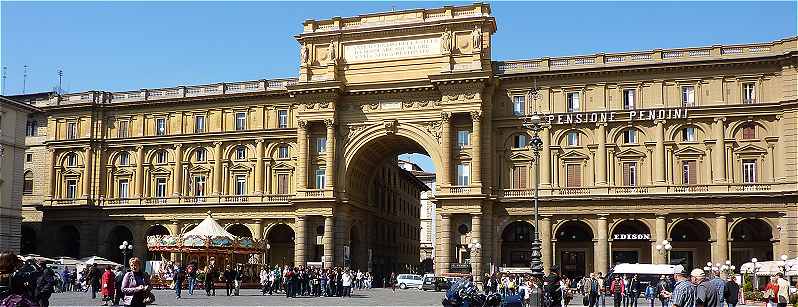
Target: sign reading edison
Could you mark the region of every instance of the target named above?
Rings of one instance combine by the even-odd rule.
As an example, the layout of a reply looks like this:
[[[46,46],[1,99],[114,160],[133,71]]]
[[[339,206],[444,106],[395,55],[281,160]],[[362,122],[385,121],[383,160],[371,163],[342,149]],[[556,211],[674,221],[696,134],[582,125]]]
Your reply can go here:
[[[428,38],[388,41],[369,43],[350,44],[344,45],[343,56],[346,62],[357,62],[396,58],[403,58],[425,56],[440,55],[440,37],[433,37]]]

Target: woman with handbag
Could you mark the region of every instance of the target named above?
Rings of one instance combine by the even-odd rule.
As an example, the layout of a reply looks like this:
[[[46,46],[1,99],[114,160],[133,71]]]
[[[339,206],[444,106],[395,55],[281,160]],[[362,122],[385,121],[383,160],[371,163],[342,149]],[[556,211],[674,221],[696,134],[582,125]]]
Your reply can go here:
[[[138,257],[134,257],[129,260],[130,271],[125,274],[122,285],[122,291],[124,295],[122,302],[125,306],[137,307],[149,305],[154,301],[154,296],[151,291],[152,289],[148,274],[142,271],[142,265],[141,261]]]
[[[777,283],[777,278],[774,276],[770,276],[770,282],[765,286],[763,296],[766,301],[766,307],[776,307],[778,298],[777,299],[777,294],[779,290],[779,287]]]
[[[103,301],[103,305],[108,305],[109,300],[113,304],[113,299],[115,292],[115,276],[110,265],[105,268],[105,269],[102,275],[101,280],[101,294]]]

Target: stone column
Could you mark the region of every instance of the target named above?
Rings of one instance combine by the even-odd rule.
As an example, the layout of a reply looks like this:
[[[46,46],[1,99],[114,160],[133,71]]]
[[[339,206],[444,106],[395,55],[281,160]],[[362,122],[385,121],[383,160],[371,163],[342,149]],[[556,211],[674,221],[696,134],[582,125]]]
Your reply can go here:
[[[173,196],[179,196],[183,194],[182,187],[183,189],[183,180],[182,176],[183,172],[182,162],[183,158],[182,149],[182,144],[174,144],[175,154],[175,167],[173,173]]]
[[[55,198],[58,194],[56,190],[56,179],[55,166],[57,165],[56,160],[55,150],[52,148],[48,148],[48,163],[45,165],[48,165],[48,193],[47,198],[51,199]]]
[[[774,157],[772,157],[771,161],[780,161],[785,158],[785,143],[787,142],[787,138],[784,133],[784,120],[781,115],[777,116],[776,130],[776,134],[779,138],[775,145],[774,153]],[[785,171],[785,167],[774,167],[774,177],[777,182],[782,182],[786,180]]]
[[[472,275],[475,276],[475,281],[481,281],[482,271],[482,250],[476,250],[472,252],[471,258],[472,270]],[[481,220],[482,216],[480,212],[480,214],[472,214],[471,218],[472,222],[472,237],[474,242],[479,242],[482,248],[484,248],[484,244],[482,240],[481,225]]]
[[[482,111],[472,111],[471,113],[473,134],[472,137],[473,140],[472,145],[472,169],[473,173],[472,180],[472,185],[477,186],[481,189],[482,177],[482,168],[481,159],[482,151],[481,127]]]
[[[308,146],[307,139],[308,125],[307,121],[302,120],[298,121],[297,138],[298,151],[299,153],[297,165],[296,177],[297,190],[303,190],[307,189],[307,166]]]
[[[264,195],[264,139],[256,139],[256,152],[255,175],[255,195]]]
[[[294,266],[305,265],[306,258],[305,257],[306,235],[306,216],[297,216],[295,221],[296,225],[295,247],[294,258]]]
[[[716,238],[715,251],[712,252],[713,263],[722,263],[729,258],[728,238],[727,225],[727,220],[726,215],[720,214],[715,218],[715,228]]]
[[[552,171],[553,169],[552,175],[553,173],[552,180],[552,187],[556,188],[560,187],[559,178],[559,158],[557,154],[555,153],[552,158],[553,162],[553,166]]]
[[[598,186],[605,186],[607,183],[607,168],[606,161],[607,163],[606,129],[606,123],[597,123],[597,129],[596,136],[598,140],[598,145],[595,158],[596,160],[596,175],[595,184]]]
[[[444,273],[449,271],[449,264],[451,252],[451,227],[450,214],[446,213],[441,213],[441,223],[439,231],[440,235],[437,239],[441,241],[441,250],[436,252],[438,259],[435,259],[439,266],[439,274]]]
[[[326,126],[327,130],[326,135],[327,140],[325,156],[326,160],[325,173],[326,189],[334,189],[335,185],[335,155],[336,133],[335,123],[333,119],[326,119],[324,122]]]
[[[323,260],[325,268],[329,268],[333,266],[334,260],[334,248],[333,241],[334,231],[334,218],[331,216],[326,216],[324,222],[324,226],[323,245],[324,243],[323,252]]]
[[[451,114],[447,112],[443,112],[441,115],[441,141],[442,169],[440,172],[440,177],[441,186],[446,187],[452,185],[451,174],[452,176],[451,165]]]
[[[92,150],[91,145],[84,147],[84,160],[83,183],[83,197],[86,198],[90,197],[92,195],[91,191],[92,185],[92,171],[91,173],[92,167]]]
[[[222,160],[223,156],[222,149],[222,142],[214,142],[215,150],[214,172],[214,176],[213,195],[216,196],[223,194],[222,184],[223,186],[223,167]]]
[[[664,138],[665,140],[664,131],[664,120],[656,120],[656,143],[655,147],[654,172],[654,183],[659,184],[665,184],[665,153]]]
[[[135,172],[136,179],[135,183],[136,191],[136,197],[140,198],[145,197],[147,193],[144,190],[144,183],[145,179],[144,174],[144,146],[136,146],[137,154],[137,158]]]
[[[714,183],[723,183],[726,181],[725,176],[726,169],[725,162],[725,148],[724,125],[724,118],[715,118],[713,125],[713,136],[715,137],[716,141],[711,152],[713,159],[712,171]]]
[[[658,252],[656,249],[656,245],[667,239],[666,215],[657,215],[655,223],[655,236],[656,240],[653,244],[652,249],[652,254],[655,255],[655,264],[667,264],[667,256],[665,252]]]
[[[548,272],[552,265],[552,257],[553,253],[552,244],[552,240],[551,221],[549,217],[542,217],[539,222],[540,228],[540,233],[541,247],[543,267],[545,272]]]
[[[594,256],[594,267],[595,271],[604,273],[606,275],[608,268],[608,232],[607,215],[600,215],[598,219],[598,232],[595,255]]]
[[[549,128],[547,126],[541,131],[540,136],[543,142],[543,147],[541,152],[539,164],[540,170],[540,188],[544,189],[551,188],[552,184],[551,175],[551,151],[550,147],[551,145]]]

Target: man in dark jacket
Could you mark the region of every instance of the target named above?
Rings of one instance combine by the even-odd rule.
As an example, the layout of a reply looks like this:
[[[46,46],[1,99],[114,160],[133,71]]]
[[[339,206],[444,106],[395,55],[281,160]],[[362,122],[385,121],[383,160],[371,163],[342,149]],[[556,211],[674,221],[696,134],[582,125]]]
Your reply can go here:
[[[50,297],[54,291],[55,283],[55,274],[53,270],[49,268],[46,268],[43,273],[38,279],[36,285],[36,300],[40,307],[48,307]]]
[[[114,305],[119,305],[119,301],[124,297],[124,293],[123,293],[121,288],[126,271],[124,270],[123,266],[118,266],[115,273],[115,278],[114,280],[115,284],[115,288],[114,286],[115,292],[114,299],[113,301]]]
[[[727,281],[725,285],[724,290],[723,297],[728,307],[734,307],[738,304],[739,292],[740,288],[733,276],[730,276]]]
[[[89,283],[92,299],[96,299],[96,295],[99,290],[100,278],[100,273],[97,267],[96,268],[96,264],[92,264],[89,268],[88,274],[86,278],[89,282]]]
[[[544,305],[547,307],[562,307],[562,290],[560,284],[561,278],[559,274],[559,266],[556,265],[551,267],[549,275],[544,278],[544,291],[545,289]]]
[[[234,290],[235,270],[234,272],[230,265],[226,265],[226,267],[223,276],[225,282],[227,297],[228,295],[229,297]]]

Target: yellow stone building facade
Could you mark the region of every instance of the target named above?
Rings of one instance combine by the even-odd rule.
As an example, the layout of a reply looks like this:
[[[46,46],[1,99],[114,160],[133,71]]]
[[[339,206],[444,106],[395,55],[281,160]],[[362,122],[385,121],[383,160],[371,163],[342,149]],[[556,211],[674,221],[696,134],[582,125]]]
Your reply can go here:
[[[613,263],[684,261],[691,267],[730,259],[738,265],[755,256],[761,260],[798,256],[796,77],[797,39],[789,38],[772,42],[508,61],[491,61],[492,36],[498,28],[487,4],[465,6],[381,13],[306,22],[298,36],[299,77],[293,79],[252,81],[119,92],[91,91],[36,102],[46,113],[45,170],[31,174],[46,188],[41,197],[26,197],[27,204],[38,204],[39,217],[28,211],[25,227],[36,235],[40,254],[110,254],[116,241],[129,236],[143,257],[146,234],[179,233],[200,220],[209,209],[222,224],[272,242],[273,262],[348,264],[365,269],[418,262],[418,199],[413,199],[423,188],[390,165],[401,152],[429,154],[436,168],[436,272],[470,269],[474,274],[505,267],[528,267],[533,208],[534,164],[522,120],[537,111],[546,120],[540,161],[541,229],[544,267],[559,264],[567,275],[576,276],[594,271],[607,271]],[[666,238],[674,246],[669,255],[655,248]]]

